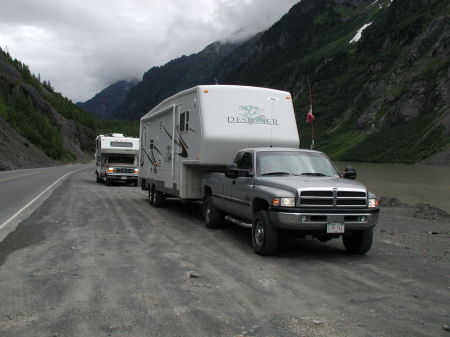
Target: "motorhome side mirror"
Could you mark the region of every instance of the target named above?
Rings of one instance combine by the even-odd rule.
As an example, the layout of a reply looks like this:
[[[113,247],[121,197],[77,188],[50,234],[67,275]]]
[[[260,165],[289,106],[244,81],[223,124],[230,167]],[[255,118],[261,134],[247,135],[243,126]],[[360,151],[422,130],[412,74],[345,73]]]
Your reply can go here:
[[[349,179],[353,180],[357,178],[357,173],[355,169],[353,167],[347,166],[343,172],[343,178]]]

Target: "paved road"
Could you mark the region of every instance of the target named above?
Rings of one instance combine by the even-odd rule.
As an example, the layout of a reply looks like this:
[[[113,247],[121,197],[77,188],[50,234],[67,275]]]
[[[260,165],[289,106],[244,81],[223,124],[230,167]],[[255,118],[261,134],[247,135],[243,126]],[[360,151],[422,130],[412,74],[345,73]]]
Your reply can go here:
[[[69,165],[44,168],[19,170],[13,171],[6,171],[0,172],[0,231],[4,223],[13,216],[48,187],[60,178],[68,173],[87,167],[92,167],[92,164],[81,164],[77,165]]]
[[[0,336],[300,336],[450,336],[442,327],[450,322],[450,269],[449,256],[450,222],[448,218],[421,219],[412,209],[384,209],[376,233],[374,246],[367,256],[352,256],[346,253],[340,241],[323,243],[307,239],[287,239],[277,257],[261,257],[254,254],[251,247],[249,231],[232,225],[218,230],[207,230],[198,217],[198,209],[193,205],[172,201],[166,208],[158,209],[149,206],[144,192],[137,188],[97,184],[91,172],[86,170],[70,175],[39,208],[0,243]]]

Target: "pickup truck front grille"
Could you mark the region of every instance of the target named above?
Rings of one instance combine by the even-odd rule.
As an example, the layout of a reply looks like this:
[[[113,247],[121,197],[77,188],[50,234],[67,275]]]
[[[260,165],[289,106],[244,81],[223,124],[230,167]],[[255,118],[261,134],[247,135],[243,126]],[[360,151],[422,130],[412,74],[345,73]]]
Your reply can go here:
[[[367,195],[366,191],[336,189],[322,190],[312,190],[308,189],[304,190],[300,189],[299,192],[299,202],[298,206],[303,207],[365,207],[367,204]]]

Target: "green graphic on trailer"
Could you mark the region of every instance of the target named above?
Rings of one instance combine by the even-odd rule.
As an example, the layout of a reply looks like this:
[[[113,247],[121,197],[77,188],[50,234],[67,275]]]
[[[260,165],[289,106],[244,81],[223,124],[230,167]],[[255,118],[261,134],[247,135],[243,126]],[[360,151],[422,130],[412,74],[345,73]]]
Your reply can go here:
[[[239,116],[227,117],[228,123],[249,124],[247,125],[260,124],[275,125],[279,125],[277,119],[267,119],[264,114],[264,110],[257,106],[247,105],[239,106],[239,110],[234,112]]]

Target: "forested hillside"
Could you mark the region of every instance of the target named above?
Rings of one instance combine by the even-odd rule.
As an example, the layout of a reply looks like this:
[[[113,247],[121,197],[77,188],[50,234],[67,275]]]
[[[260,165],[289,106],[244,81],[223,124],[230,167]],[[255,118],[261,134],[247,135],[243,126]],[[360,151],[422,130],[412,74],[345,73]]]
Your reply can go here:
[[[9,53],[0,49],[0,118],[8,123],[13,129],[2,128],[1,146],[2,156],[0,160],[0,169],[6,169],[20,167],[29,167],[45,165],[42,157],[40,162],[34,163],[34,157],[29,155],[27,150],[32,145],[43,152],[48,159],[47,164],[61,162],[90,159],[93,148],[93,141],[97,124],[96,120],[89,114],[76,107],[72,102],[55,91],[49,81],[41,81],[39,76],[32,74],[28,66],[18,60],[11,57]],[[12,156],[9,152],[17,148],[17,144],[12,144],[19,139],[27,139],[24,143],[23,154],[17,157]],[[12,130],[18,133],[23,138],[12,136]]]
[[[283,18],[266,31],[239,45],[213,44],[200,53],[174,60],[163,66],[150,69],[130,92],[124,103],[114,114],[123,118],[137,119],[160,101],[176,92],[198,84],[209,84],[217,81],[221,84],[240,84],[269,87],[287,90],[293,94],[302,147],[309,147],[311,130],[304,120],[309,105],[308,88],[312,86],[316,133],[316,149],[325,151],[335,159],[344,160],[414,163],[435,156],[437,162],[450,162],[450,98],[449,87],[450,37],[450,6],[448,1],[433,0],[303,0],[292,8]]]

